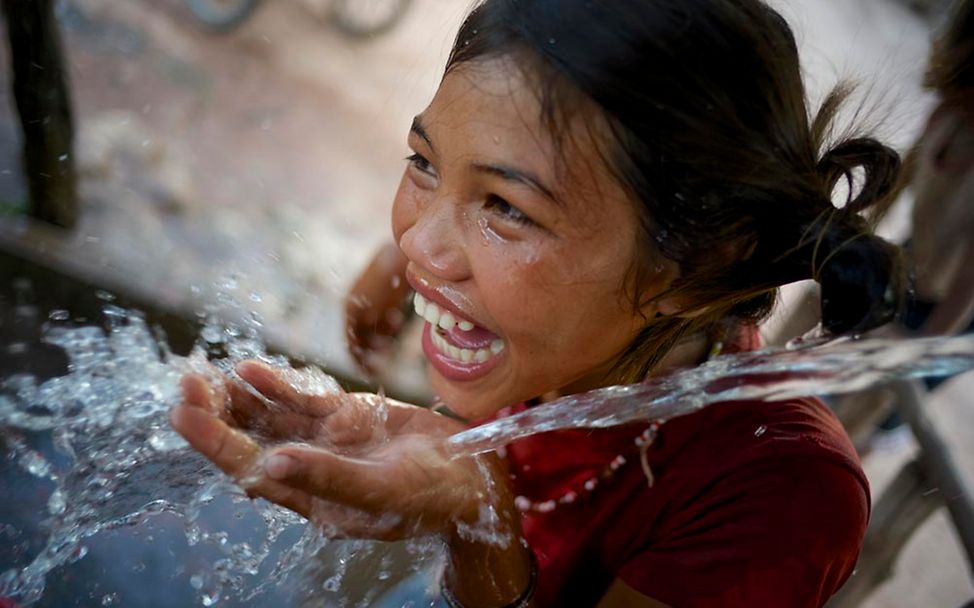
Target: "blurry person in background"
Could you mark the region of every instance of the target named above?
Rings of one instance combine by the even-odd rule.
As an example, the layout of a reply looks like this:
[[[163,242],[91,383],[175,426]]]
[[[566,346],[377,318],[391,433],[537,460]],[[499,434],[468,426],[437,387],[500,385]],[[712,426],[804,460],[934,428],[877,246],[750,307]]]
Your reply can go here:
[[[974,321],[974,0],[964,0],[956,4],[944,33],[934,44],[924,85],[938,94],[938,103],[905,163],[904,177],[914,195],[911,236],[905,247],[912,267],[914,292],[907,302],[898,322],[877,330],[876,335],[899,337],[945,335],[970,332]],[[882,388],[837,398],[832,405],[860,453],[875,449],[895,448],[904,445],[910,434],[898,412],[892,408],[891,395]],[[923,383],[932,391],[943,382],[943,378],[926,378]]]
[[[915,195],[911,248],[916,293],[903,320],[905,328],[927,335],[955,334],[970,330],[974,314],[974,178],[974,0],[965,0],[958,3],[947,31],[934,45],[925,84],[939,94],[939,102],[912,154],[913,174],[912,187]]]

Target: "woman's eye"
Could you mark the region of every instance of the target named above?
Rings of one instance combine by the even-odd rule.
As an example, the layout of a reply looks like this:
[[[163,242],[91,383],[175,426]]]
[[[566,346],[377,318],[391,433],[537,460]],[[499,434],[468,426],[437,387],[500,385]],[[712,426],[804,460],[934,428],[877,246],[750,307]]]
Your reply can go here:
[[[432,175],[434,174],[432,166],[427,159],[418,153],[414,153],[406,158],[409,163],[418,170],[424,173]]]
[[[517,208],[513,206],[503,199],[495,195],[489,195],[484,208],[494,213],[509,221],[524,225],[535,225],[534,221]]]

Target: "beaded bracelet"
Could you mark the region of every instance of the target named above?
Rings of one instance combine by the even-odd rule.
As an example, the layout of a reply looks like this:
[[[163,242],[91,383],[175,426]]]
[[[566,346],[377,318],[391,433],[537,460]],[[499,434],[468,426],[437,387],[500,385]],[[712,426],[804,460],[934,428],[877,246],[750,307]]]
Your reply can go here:
[[[516,599],[500,608],[528,608],[537,588],[539,574],[539,570],[536,557],[530,549],[528,551],[530,566],[529,582],[525,590]],[[446,579],[444,576],[440,584],[441,597],[446,603],[449,608],[466,608],[463,604],[459,602],[449,589],[446,583]]]

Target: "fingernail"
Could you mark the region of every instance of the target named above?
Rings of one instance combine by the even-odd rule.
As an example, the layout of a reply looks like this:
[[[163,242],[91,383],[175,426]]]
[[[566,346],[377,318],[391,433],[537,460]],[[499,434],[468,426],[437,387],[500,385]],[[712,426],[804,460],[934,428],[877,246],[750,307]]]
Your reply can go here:
[[[264,469],[268,477],[279,480],[288,476],[295,464],[295,460],[291,457],[286,455],[276,454],[267,459],[264,464]]]

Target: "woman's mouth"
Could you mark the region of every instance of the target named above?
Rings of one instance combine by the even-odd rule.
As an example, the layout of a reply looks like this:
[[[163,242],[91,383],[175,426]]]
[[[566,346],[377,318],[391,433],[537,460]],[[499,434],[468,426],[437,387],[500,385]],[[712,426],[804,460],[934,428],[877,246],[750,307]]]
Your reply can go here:
[[[505,343],[499,336],[469,320],[461,317],[429,300],[417,292],[413,300],[415,312],[427,322],[423,332],[423,347],[428,359],[441,374],[451,380],[473,380],[483,376],[495,366],[505,348]]]

